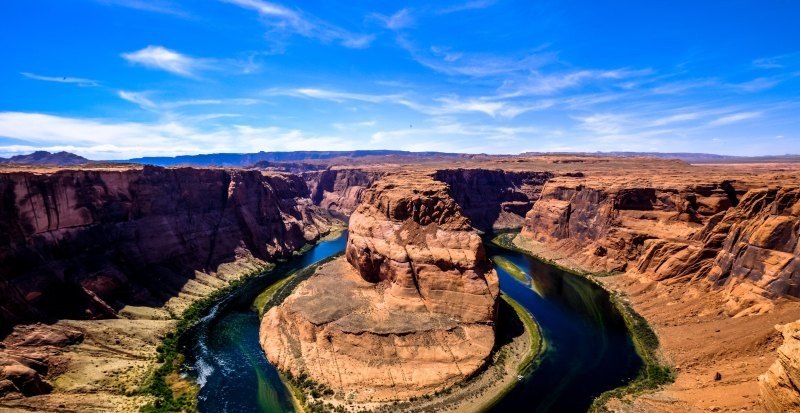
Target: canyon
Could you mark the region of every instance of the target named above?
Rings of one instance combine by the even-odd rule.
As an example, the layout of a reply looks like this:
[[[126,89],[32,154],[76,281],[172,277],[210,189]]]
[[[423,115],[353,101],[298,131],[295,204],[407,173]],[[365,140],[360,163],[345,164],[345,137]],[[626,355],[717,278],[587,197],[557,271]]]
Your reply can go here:
[[[271,308],[263,319],[260,340],[270,362],[293,376],[306,376],[357,401],[389,401],[421,396],[443,390],[471,376],[486,362],[493,347],[499,285],[497,276],[486,256],[480,236],[474,231],[443,183],[422,175],[394,174],[378,181],[363,193],[361,202],[350,218],[346,256],[323,266],[279,306]]]
[[[431,159],[424,162],[326,165],[323,170],[293,173],[237,169],[201,169],[122,165],[0,170],[0,235],[0,320],[5,336],[0,353],[0,393],[6,394],[0,406],[86,409],[82,396],[99,392],[117,404],[99,405],[108,410],[132,410],[146,399],[125,396],[125,392],[63,381],[83,361],[71,355],[107,344],[118,352],[143,341],[146,354],[136,354],[136,380],[143,381],[155,352],[155,336],[164,336],[174,323],[173,315],[227,282],[289,255],[326,234],[339,220],[349,216],[350,233],[345,257],[330,262],[263,318],[261,341],[272,364],[295,375],[306,373],[334,389],[377,400],[394,400],[436,391],[465,379],[483,364],[493,345],[497,280],[482,251],[479,232],[521,228],[514,244],[534,255],[584,274],[617,294],[650,322],[661,342],[660,357],[677,372],[674,384],[606,404],[614,411],[796,410],[799,356],[796,320],[800,319],[797,254],[799,171],[795,164],[690,165],[678,160],[567,155]],[[109,322],[119,323],[114,336],[94,328]],[[392,389],[375,384],[388,373],[392,371]],[[374,394],[356,394],[363,383],[374,383]],[[144,332],[135,338],[118,337],[124,330]],[[430,346],[434,339],[447,343],[448,352]],[[115,383],[133,377],[125,365],[123,371]],[[367,359],[362,348],[381,350]],[[386,353],[399,340],[406,346]]]

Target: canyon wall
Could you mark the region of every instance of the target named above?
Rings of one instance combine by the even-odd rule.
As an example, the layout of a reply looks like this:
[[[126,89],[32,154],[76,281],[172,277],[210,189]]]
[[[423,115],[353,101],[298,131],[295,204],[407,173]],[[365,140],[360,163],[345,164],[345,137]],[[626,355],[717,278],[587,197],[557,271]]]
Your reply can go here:
[[[158,306],[180,291],[182,285],[197,272],[214,272],[218,265],[246,256],[264,261],[287,255],[326,231],[330,222],[311,205],[309,188],[299,176],[278,174],[264,175],[256,171],[145,167],[131,170],[65,170],[47,174],[17,172],[0,174],[0,327],[4,330],[16,323],[63,318],[94,318],[113,317],[118,309],[128,304]]]
[[[450,192],[474,227],[485,232],[504,229],[521,228],[524,223],[524,217],[538,198],[543,186],[554,175],[547,172],[524,172],[483,169],[465,169],[446,169],[437,171],[434,175],[434,179],[447,183],[450,188]]]
[[[769,313],[779,300],[794,300],[800,297],[800,190],[795,186],[748,185],[726,181],[684,184],[635,186],[610,182],[588,182],[578,179],[559,178],[548,183],[527,217],[519,242],[543,256],[573,268],[597,272],[624,272],[638,279],[661,282],[667,285],[693,286],[715,291],[721,295],[721,313],[736,318]],[[769,412],[795,411],[800,407],[800,336],[796,322],[777,327],[783,334],[783,345],[777,350],[778,360],[758,379],[763,406]]]
[[[357,169],[328,169],[323,171],[303,173],[303,176],[310,190],[313,203],[332,212],[347,216],[353,213],[360,202],[363,192],[386,172]]]
[[[358,401],[396,400],[433,393],[464,380],[474,374],[486,361],[494,345],[494,328],[499,290],[498,278],[485,254],[480,237],[449,193],[446,185],[426,175],[395,174],[385,177],[364,192],[361,203],[351,217],[345,257],[323,266],[280,305],[269,310],[262,321],[260,340],[269,360],[282,370],[296,377],[304,375]]]
[[[559,256],[568,256],[570,261],[579,267],[593,271],[625,271],[643,275],[653,280],[688,281],[701,279],[715,286],[724,287],[731,297],[726,306],[727,313],[733,316],[769,310],[769,300],[783,296],[799,297],[800,268],[797,259],[799,197],[797,188],[748,188],[738,183],[726,181],[701,185],[675,185],[671,187],[590,187],[578,182],[571,186],[564,179],[547,184],[541,198],[527,215],[522,236],[546,245]]]

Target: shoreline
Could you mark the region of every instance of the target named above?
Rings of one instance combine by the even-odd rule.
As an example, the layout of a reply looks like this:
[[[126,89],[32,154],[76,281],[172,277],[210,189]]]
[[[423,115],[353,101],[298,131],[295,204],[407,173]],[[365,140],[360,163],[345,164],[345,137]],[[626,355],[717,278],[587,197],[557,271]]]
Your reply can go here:
[[[321,242],[337,236],[347,227],[334,226],[317,240],[307,243],[287,258],[268,262],[249,257],[221,265],[215,273],[198,273],[179,294],[160,307],[126,307],[119,311],[119,318],[98,320],[59,320],[56,324],[78,329],[86,334],[83,342],[63,349],[58,357],[59,364],[55,374],[45,378],[55,387],[51,393],[35,396],[0,399],[0,411],[19,411],[23,410],[65,412],[85,411],[150,412],[176,411],[181,408],[196,412],[197,383],[180,372],[183,358],[179,348],[180,336],[215,305],[244,284],[260,276],[268,276],[283,262],[304,252]]]
[[[287,377],[281,371],[280,378],[291,396],[293,405],[301,412],[314,411],[361,411],[365,409],[376,412],[402,411],[407,412],[442,411],[471,412],[481,412],[489,409],[517,385],[518,377],[536,366],[547,347],[540,328],[533,315],[509,296],[501,294],[500,298],[508,310],[513,311],[516,321],[522,323],[523,333],[516,337],[510,337],[510,342],[493,350],[487,363],[478,373],[461,383],[435,393],[400,401],[348,404],[331,397],[314,397]],[[319,266],[326,264],[330,260],[324,260],[303,270],[306,274],[296,271],[280,281],[281,285],[274,289],[265,290],[269,297],[259,296],[259,300],[268,304],[260,311],[265,312],[270,307],[277,304],[301,282],[313,274]],[[273,298],[279,294],[277,301]]]
[[[632,340],[636,351],[643,362],[642,370],[630,383],[607,391],[596,397],[588,412],[608,412],[606,405],[611,399],[635,398],[645,393],[655,391],[665,385],[673,383],[676,377],[672,367],[663,363],[661,352],[660,338],[649,324],[648,320],[633,309],[631,305],[627,303],[623,292],[614,290],[597,279],[610,276],[615,274],[594,273],[563,265],[554,260],[546,258],[518,244],[519,233],[508,232],[497,235],[490,241],[494,244],[529,256],[537,260],[566,272],[588,280],[608,293],[611,302],[623,318]]]

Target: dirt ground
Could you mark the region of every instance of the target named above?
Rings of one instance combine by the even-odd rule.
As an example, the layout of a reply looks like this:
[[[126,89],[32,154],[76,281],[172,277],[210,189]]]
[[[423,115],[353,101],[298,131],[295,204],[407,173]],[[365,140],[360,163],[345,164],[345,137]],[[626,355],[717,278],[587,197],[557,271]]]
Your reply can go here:
[[[800,319],[800,302],[786,299],[776,301],[773,310],[765,314],[732,318],[724,314],[724,299],[720,291],[709,291],[679,283],[661,284],[624,274],[596,279],[610,289],[623,293],[636,311],[646,318],[659,337],[662,355],[667,364],[673,366],[677,374],[676,382],[655,392],[643,395],[629,404],[617,402],[609,405],[613,410],[623,412],[737,412],[763,411],[758,403],[759,395],[757,377],[766,372],[776,358],[776,349],[781,343],[781,336],[774,326]],[[717,373],[722,377],[718,380],[714,380]]]

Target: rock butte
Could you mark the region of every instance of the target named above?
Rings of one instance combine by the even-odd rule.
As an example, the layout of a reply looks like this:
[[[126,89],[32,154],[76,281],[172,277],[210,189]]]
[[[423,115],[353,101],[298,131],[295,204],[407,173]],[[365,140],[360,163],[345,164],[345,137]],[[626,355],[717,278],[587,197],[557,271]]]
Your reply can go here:
[[[280,305],[269,310],[262,321],[260,340],[269,360],[280,369],[295,376],[304,375],[358,401],[398,400],[432,393],[450,386],[471,376],[485,363],[494,345],[494,328],[499,290],[498,278],[484,252],[481,240],[448,192],[446,185],[425,175],[402,174],[385,177],[364,192],[361,203],[350,218],[346,256],[322,267]]]
[[[298,175],[239,170],[88,165],[66,168],[0,165],[0,323],[5,331],[0,357],[0,407],[58,410],[60,403],[71,409],[135,410],[116,382],[65,387],[58,378],[80,367],[70,357],[88,351],[96,364],[101,360],[97,342],[116,350],[114,358],[132,352],[90,328],[95,321],[70,322],[82,328],[68,339],[37,343],[18,339],[48,328],[36,321],[132,317],[124,322],[150,339],[168,330],[168,323],[155,328],[138,318],[142,308],[179,310],[246,270],[251,271],[276,258],[286,256],[326,232],[331,224],[325,210],[352,217],[348,256],[325,267],[264,321],[280,315],[306,335],[294,348],[327,348],[310,338],[321,330],[342,341],[360,328],[368,339],[334,351],[356,351],[353,347],[386,348],[381,340],[406,328],[444,337],[461,328],[486,332],[459,349],[467,367],[481,363],[481,351],[491,347],[491,315],[488,293],[475,300],[462,299],[472,284],[458,284],[446,294],[425,284],[417,263],[437,282],[443,279],[433,255],[420,248],[424,227],[437,226],[442,250],[457,249],[462,271],[483,263],[464,220],[483,230],[524,225],[516,245],[574,269],[615,274],[596,279],[610,289],[619,292],[651,323],[660,338],[662,357],[677,370],[677,382],[624,403],[612,401],[608,406],[620,411],[797,410],[800,399],[800,374],[798,256],[800,165],[779,163],[703,165],[656,159],[557,155],[400,159],[376,158]],[[426,353],[447,377],[419,377],[420,387],[405,387],[407,394],[429,391],[462,379],[468,369],[456,372],[438,350]],[[439,210],[398,209],[397,199],[429,196],[442,200]],[[324,296],[326,291],[347,292],[354,300],[308,300],[302,294]],[[333,387],[364,378],[333,377],[327,359],[319,358]],[[148,344],[139,356],[146,367],[155,359],[155,344]],[[375,397],[400,398],[393,390],[376,386]],[[391,319],[391,330],[374,329],[373,319]],[[147,367],[136,375],[124,376],[126,382],[144,383]],[[443,303],[452,300],[464,312],[453,315]],[[113,374],[120,359],[110,359],[102,367]],[[275,363],[291,370],[293,353]],[[53,394],[23,398],[19,395],[49,391]],[[82,333],[91,345],[69,344],[79,340]],[[487,292],[493,275],[483,272]],[[418,315],[429,310],[427,319],[395,315]],[[392,364],[392,357],[380,355],[377,359]],[[20,353],[33,356],[20,361]]]

